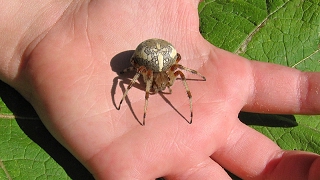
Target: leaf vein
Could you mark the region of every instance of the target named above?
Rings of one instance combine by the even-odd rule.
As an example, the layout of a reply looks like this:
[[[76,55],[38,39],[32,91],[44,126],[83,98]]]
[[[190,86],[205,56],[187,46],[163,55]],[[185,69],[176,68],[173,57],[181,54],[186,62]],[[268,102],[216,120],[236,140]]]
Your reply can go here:
[[[238,48],[235,50],[235,54],[239,54],[245,52],[247,46],[251,40],[254,35],[265,25],[267,21],[271,16],[277,12],[286,5],[289,1],[284,2],[281,6],[280,6],[268,15],[266,17],[261,23],[256,26],[256,28],[255,28],[248,34],[247,38],[245,38],[243,42],[239,44]]]
[[[12,180],[12,179],[8,171],[5,167],[5,165],[4,165],[2,160],[0,160],[0,166],[2,170],[3,168],[4,173],[5,173],[8,180]]]
[[[318,48],[318,49],[303,59],[299,61],[290,67],[294,68],[301,63],[305,61],[310,58],[317,53],[320,52],[320,48]]]

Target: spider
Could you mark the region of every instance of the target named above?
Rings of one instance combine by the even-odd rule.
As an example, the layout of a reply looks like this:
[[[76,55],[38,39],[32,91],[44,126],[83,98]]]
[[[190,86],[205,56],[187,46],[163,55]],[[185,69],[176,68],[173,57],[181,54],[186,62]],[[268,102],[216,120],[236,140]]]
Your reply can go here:
[[[119,110],[122,103],[132,86],[136,82],[141,74],[146,85],[145,96],[145,100],[143,120],[142,125],[140,121],[139,123],[143,126],[145,125],[145,121],[147,109],[150,90],[152,90],[156,93],[164,90],[168,87],[170,95],[172,91],[170,87],[173,85],[177,77],[180,76],[186,90],[189,99],[190,109],[190,121],[186,121],[190,124],[192,123],[193,114],[192,101],[192,96],[188,86],[186,80],[185,76],[180,70],[188,71],[199,76],[204,80],[206,80],[206,78],[195,70],[188,68],[178,64],[181,59],[180,55],[173,46],[173,45],[166,41],[161,39],[148,39],[139,44],[136,49],[130,60],[132,67],[127,68],[120,72],[120,74],[130,71],[136,70],[137,72],[129,84],[117,108]]]

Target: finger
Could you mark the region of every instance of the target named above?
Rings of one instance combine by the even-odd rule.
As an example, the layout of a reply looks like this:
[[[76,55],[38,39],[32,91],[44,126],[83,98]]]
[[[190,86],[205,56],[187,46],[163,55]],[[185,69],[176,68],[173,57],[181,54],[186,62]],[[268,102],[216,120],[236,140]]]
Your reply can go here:
[[[214,69],[214,71],[210,70],[212,75],[215,71],[219,71],[219,73],[215,74],[215,78],[224,79],[229,85],[233,78],[238,80],[233,82],[234,89],[237,89],[238,97],[244,97],[244,106],[242,110],[246,111],[270,113],[307,114],[316,114],[320,112],[320,101],[316,101],[320,98],[320,72],[304,72],[291,68],[274,64],[255,61],[249,61],[239,56],[215,47],[209,47],[214,50],[214,56],[210,57],[215,66],[210,69]],[[228,76],[219,76],[219,74],[224,74],[228,72]],[[240,83],[243,86],[235,86]],[[220,88],[222,82],[218,83]]]
[[[279,147],[269,139],[256,131],[247,126],[243,124],[239,121],[234,127],[231,132],[224,146],[213,154],[211,157],[222,166],[233,173],[242,178],[247,179],[250,177],[256,177],[261,174],[264,170],[267,164],[270,160],[276,156],[276,152],[281,151]]]
[[[262,173],[258,179],[264,179],[267,177],[271,179],[313,179],[319,179],[320,177],[320,170],[319,172],[320,164],[320,156],[316,154],[312,153],[305,152],[299,151],[285,151],[280,153],[282,154],[276,159],[272,159],[270,162],[267,166],[268,168]]]
[[[309,170],[315,169],[316,164],[312,165],[313,162],[319,161],[319,155],[304,152],[296,153],[288,153],[282,150],[274,143],[266,137],[245,125],[240,122],[235,126],[226,143],[226,145],[213,154],[212,158],[224,167],[240,177],[244,179],[263,179],[267,178],[286,179],[294,179],[298,177],[305,177],[299,179],[307,179]],[[319,174],[314,170],[312,176],[318,176]],[[280,175],[284,178],[279,178]]]
[[[169,176],[166,176],[165,179],[182,179],[186,180],[191,179],[189,180],[198,179],[231,179],[229,175],[226,172],[219,164],[215,162],[210,158],[209,157],[205,159],[205,160],[181,173]]]
[[[320,95],[319,91],[320,89],[320,73],[301,72],[297,70],[283,66],[272,64],[253,61],[251,62],[253,81],[253,86],[254,88],[243,110],[250,111],[272,113],[289,113],[314,114],[320,112]]]

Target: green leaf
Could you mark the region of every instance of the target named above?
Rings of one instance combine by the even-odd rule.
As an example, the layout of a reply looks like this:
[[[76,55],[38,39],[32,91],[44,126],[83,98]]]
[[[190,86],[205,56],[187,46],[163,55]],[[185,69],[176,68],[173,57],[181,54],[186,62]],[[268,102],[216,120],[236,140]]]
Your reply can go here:
[[[319,62],[320,58],[320,10],[319,6],[320,2],[317,0],[308,0],[304,1],[298,0],[275,0],[271,1],[253,0],[241,0],[237,1],[217,0],[206,0],[199,7],[200,18],[201,25],[200,30],[203,36],[211,43],[219,47],[241,55],[249,59],[253,59],[261,61],[276,63],[297,68],[301,70],[314,71],[320,71],[320,66]]]
[[[44,151],[39,147],[21,131],[15,120],[10,118],[6,118],[1,120],[0,129],[1,129],[0,136],[0,140],[1,144],[0,149],[0,155],[1,159],[0,163],[1,168],[0,179],[34,179],[38,178],[45,179],[53,179],[58,177],[62,179],[69,179],[68,177],[62,168],[58,166],[56,162]]]

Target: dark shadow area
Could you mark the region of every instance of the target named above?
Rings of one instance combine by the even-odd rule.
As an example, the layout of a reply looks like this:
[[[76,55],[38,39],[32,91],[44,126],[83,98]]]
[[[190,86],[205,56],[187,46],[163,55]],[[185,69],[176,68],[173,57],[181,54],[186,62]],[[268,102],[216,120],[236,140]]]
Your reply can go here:
[[[129,51],[125,51],[118,54],[113,57],[110,62],[110,65],[112,69],[112,71],[116,72],[118,74],[124,69],[129,67],[132,66],[130,62],[130,59],[134,52],[134,50],[127,50]]]
[[[252,113],[244,112],[240,112],[238,116],[241,122],[248,125],[254,125],[270,127],[294,127],[298,125],[294,116],[292,115],[287,115],[267,114]]]
[[[6,105],[11,112],[18,118],[22,118],[27,120],[30,119],[40,120],[37,114],[34,110],[32,106],[16,91],[8,85],[1,81],[0,82],[0,96],[2,100]]]
[[[71,179],[85,179],[87,180],[94,179],[88,170],[67,150],[50,134],[43,124],[39,118],[37,114],[30,104],[16,91],[8,85],[1,81],[0,82],[0,96],[8,108],[13,112],[16,117],[16,121],[20,127],[28,137],[36,143],[50,155],[65,171]]]
[[[127,72],[123,74],[118,73],[120,72],[126,68],[131,67],[130,59],[131,57],[134,52],[134,50],[128,50],[130,51],[125,51],[118,54],[111,59],[110,64],[112,71],[116,72],[119,75],[113,79],[113,83],[111,91],[111,98],[113,103],[116,108],[118,108],[121,98],[115,101],[115,97],[116,89],[120,87],[123,94],[130,83],[132,78],[135,76],[136,72],[137,71]],[[138,118],[138,117],[135,113],[132,107],[129,99],[130,95],[130,90],[122,103],[122,104],[126,103],[127,104],[135,119],[141,126],[143,121],[143,117],[141,114],[141,118]],[[145,91],[145,85],[143,81],[142,76],[140,76],[131,89],[134,88],[144,91]]]
[[[228,174],[232,180],[243,180],[229,171],[225,169],[225,170]]]

